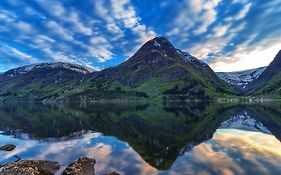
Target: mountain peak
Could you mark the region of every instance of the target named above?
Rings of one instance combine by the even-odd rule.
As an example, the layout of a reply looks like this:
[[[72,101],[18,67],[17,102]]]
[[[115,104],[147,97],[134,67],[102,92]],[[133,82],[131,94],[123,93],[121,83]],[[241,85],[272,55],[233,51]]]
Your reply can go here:
[[[156,37],[148,41],[137,51],[133,57],[137,57],[141,56],[146,53],[148,53],[152,51],[157,51],[169,56],[175,55],[176,53],[176,49],[166,37],[160,36],[158,37]]]
[[[171,50],[171,48],[175,49],[171,42],[168,40],[169,39],[163,36],[158,36],[160,37],[156,37],[148,41],[147,44],[154,44],[152,45],[158,48],[162,48],[164,49],[166,48],[170,48]]]
[[[159,37],[156,37],[148,41],[148,42],[152,41],[151,42],[153,41],[155,43],[156,42],[160,44],[160,45],[164,44],[162,45],[169,44],[167,45],[172,45],[170,41],[169,41],[167,37],[161,36],[157,36]]]

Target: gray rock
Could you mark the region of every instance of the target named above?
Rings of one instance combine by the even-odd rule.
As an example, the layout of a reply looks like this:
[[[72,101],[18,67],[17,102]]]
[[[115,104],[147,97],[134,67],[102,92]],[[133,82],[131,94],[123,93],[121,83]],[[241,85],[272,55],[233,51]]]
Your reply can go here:
[[[53,175],[59,170],[60,166],[58,162],[45,161],[41,160],[21,160],[23,161],[13,162],[15,163],[10,163],[1,167],[0,170],[0,175]]]
[[[7,145],[1,146],[0,149],[2,151],[11,151],[15,149],[17,147],[15,145],[9,144]]]
[[[95,169],[94,167],[96,163],[95,159],[88,158],[86,157],[82,157],[77,160],[69,165],[62,173],[62,175],[95,175]]]

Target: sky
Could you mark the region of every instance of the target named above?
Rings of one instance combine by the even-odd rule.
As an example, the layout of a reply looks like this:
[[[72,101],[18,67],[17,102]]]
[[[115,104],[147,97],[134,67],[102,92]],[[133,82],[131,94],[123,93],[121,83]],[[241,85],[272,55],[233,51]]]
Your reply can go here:
[[[117,65],[126,60],[131,56],[147,41],[157,36],[166,36],[175,47],[187,52],[204,61],[215,71],[233,71],[244,70],[268,65],[281,48],[281,0],[275,0],[59,0],[0,0],[0,73],[24,65],[45,62],[68,62],[90,67],[99,70]]]

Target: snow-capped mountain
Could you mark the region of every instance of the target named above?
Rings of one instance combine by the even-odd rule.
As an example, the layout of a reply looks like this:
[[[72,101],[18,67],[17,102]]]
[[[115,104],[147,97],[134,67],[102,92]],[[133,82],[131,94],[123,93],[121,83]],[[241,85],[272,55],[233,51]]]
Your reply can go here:
[[[265,71],[266,67],[261,67],[259,68],[242,71],[232,72],[217,72],[217,74],[220,78],[237,87],[240,89],[245,89],[248,84],[255,80]]]
[[[12,69],[2,74],[0,74],[2,76],[9,77],[13,78],[14,77],[20,76],[27,73],[31,71],[43,69],[57,69],[59,68],[68,70],[83,74],[85,74],[95,71],[90,68],[85,67],[75,64],[59,62],[57,63],[43,63],[35,64],[24,66],[14,69]]]

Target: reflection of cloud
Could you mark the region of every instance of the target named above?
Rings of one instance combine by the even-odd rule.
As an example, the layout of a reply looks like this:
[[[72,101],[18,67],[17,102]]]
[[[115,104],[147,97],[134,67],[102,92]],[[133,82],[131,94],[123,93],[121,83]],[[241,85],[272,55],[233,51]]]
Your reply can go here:
[[[139,154],[131,154],[136,151],[133,148],[129,147],[123,151],[125,156],[126,155],[134,156],[134,158],[137,162],[132,165],[130,162],[126,162],[127,166],[135,166],[136,169],[138,169],[138,174],[141,175],[145,175],[150,174],[148,175],[153,175],[157,174],[157,170],[144,161],[143,160],[140,156]]]
[[[256,132],[244,131],[233,129],[219,129],[214,135],[212,139],[195,147],[191,152],[186,152],[183,157],[178,158],[168,174],[178,174],[182,173],[193,174],[222,174],[226,175],[237,174],[274,174],[281,171],[280,162],[281,164],[281,153],[278,151],[281,150],[281,143],[272,135]]]
[[[242,174],[243,170],[241,169],[239,165],[235,164],[233,159],[230,157],[228,157],[227,153],[226,153],[222,151],[214,151],[212,145],[210,144],[202,144],[202,145],[195,149],[194,150],[194,155],[195,159],[201,163],[208,164],[209,167],[220,167],[215,170],[215,172],[218,174],[236,174],[232,172],[238,172],[238,174]]]
[[[88,134],[85,134],[79,138],[71,140],[54,142],[50,142],[31,140],[22,140],[14,138],[8,136],[0,135],[0,145],[8,143],[12,143],[17,146],[16,150],[12,152],[3,153],[2,156],[0,151],[0,163],[2,163],[1,161],[8,162],[14,160],[13,157],[15,154],[24,159],[46,160],[57,161],[61,164],[61,168],[58,173],[62,172],[62,170],[66,168],[67,165],[75,160],[80,157],[84,156],[96,159],[97,162],[95,168],[98,173],[118,172],[122,174],[132,174],[129,172],[134,172],[141,175],[150,174],[156,174],[157,170],[152,167],[148,164],[140,157],[138,153],[133,150],[127,143],[119,141],[119,140],[113,137],[103,136],[98,133],[92,133]]]
[[[96,169],[101,170],[106,170],[109,164],[110,165],[111,160],[110,155],[112,152],[112,146],[110,145],[106,145],[102,143],[99,143],[94,146],[95,147],[87,148],[86,156],[89,157],[98,159],[97,160]]]

